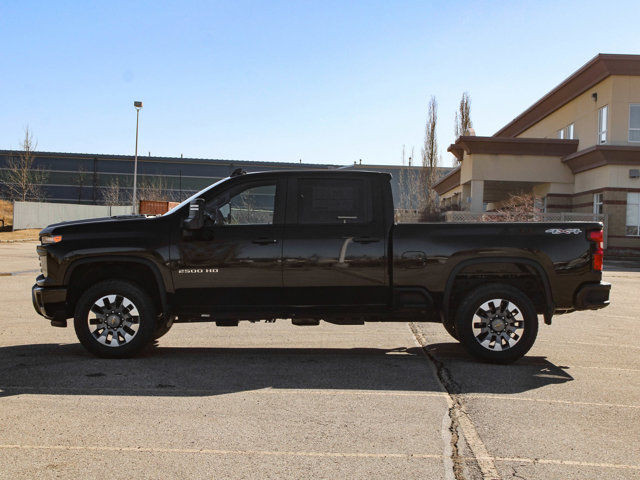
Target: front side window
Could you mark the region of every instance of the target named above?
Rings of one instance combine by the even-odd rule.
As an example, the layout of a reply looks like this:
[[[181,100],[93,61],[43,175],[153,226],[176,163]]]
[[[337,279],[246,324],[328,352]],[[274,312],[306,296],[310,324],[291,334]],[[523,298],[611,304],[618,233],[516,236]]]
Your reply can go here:
[[[628,192],[627,195],[626,227],[626,236],[640,236],[640,192]]]
[[[593,195],[593,213],[596,214],[602,214],[603,212],[603,193],[597,193]]]
[[[598,143],[603,144],[607,143],[607,138],[608,106],[604,106],[598,110]]]
[[[629,142],[640,142],[640,104],[630,104],[629,125]]]
[[[356,224],[369,223],[372,219],[371,206],[372,198],[368,188],[368,182],[363,179],[298,179],[298,209],[297,220],[299,224]]]
[[[268,185],[251,186],[239,192],[235,192],[229,195],[214,199],[207,207],[207,211],[215,220],[215,225],[266,225],[274,223],[274,219],[276,188],[276,184],[266,184]]]

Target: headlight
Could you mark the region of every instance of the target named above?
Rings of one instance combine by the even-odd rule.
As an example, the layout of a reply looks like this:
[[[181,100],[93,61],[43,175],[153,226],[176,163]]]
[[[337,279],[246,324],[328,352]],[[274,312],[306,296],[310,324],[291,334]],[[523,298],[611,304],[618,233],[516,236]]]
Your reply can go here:
[[[46,245],[58,243],[58,242],[62,241],[62,236],[60,235],[44,235],[40,237],[41,243],[42,245]]]

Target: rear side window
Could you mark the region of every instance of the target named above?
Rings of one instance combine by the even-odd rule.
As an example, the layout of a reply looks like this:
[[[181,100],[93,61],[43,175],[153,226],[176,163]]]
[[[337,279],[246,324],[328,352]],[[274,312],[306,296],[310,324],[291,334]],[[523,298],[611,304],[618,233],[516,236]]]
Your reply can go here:
[[[298,213],[297,220],[299,224],[356,224],[369,223],[372,219],[371,209],[372,200],[368,181],[363,179],[298,179]]]

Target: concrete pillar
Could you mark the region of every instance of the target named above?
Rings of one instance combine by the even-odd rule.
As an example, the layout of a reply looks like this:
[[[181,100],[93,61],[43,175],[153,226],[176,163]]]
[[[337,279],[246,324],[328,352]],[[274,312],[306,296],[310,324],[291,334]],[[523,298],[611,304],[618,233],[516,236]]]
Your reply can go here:
[[[471,200],[470,205],[470,212],[483,212],[483,202],[484,180],[471,180],[470,183],[471,184],[470,191]]]

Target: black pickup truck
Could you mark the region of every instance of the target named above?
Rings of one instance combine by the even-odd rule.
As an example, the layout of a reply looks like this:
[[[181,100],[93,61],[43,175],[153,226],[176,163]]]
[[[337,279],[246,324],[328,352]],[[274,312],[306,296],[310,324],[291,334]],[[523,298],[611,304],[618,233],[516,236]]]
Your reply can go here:
[[[447,223],[395,224],[389,174],[346,170],[302,170],[237,174],[213,184],[161,216],[128,216],[59,223],[41,230],[38,251],[42,272],[32,290],[34,308],[55,326],[63,327],[71,317],[79,340],[91,353],[106,357],[133,356],[169,330],[174,322],[212,321],[219,326],[235,326],[240,321],[290,319],[294,325],[317,325],[320,320],[344,326],[374,321],[438,322],[476,358],[507,364],[523,356],[535,342],[540,314],[549,325],[553,315],[608,306],[610,285],[602,282],[602,225],[598,223],[494,223],[463,224]]]

